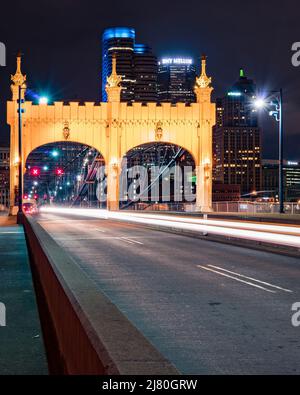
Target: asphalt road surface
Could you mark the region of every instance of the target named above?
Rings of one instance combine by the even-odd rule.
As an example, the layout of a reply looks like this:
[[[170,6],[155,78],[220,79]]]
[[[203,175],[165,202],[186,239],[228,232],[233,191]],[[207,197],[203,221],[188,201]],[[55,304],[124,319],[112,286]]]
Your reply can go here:
[[[96,219],[47,213],[40,215],[39,222],[62,247],[66,249],[94,282],[149,340],[184,374],[300,374],[300,328],[292,325],[292,304],[300,301],[300,259],[290,257],[153,230],[134,224],[103,219]]]

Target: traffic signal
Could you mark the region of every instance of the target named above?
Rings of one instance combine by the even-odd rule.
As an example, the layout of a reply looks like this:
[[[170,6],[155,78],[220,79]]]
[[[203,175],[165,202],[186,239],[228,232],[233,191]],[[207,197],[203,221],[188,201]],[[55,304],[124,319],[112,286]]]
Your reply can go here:
[[[30,174],[31,176],[35,176],[36,177],[40,175],[40,168],[36,167],[34,167],[30,169]]]
[[[60,176],[64,174],[64,170],[61,168],[57,168],[55,171],[56,175]]]

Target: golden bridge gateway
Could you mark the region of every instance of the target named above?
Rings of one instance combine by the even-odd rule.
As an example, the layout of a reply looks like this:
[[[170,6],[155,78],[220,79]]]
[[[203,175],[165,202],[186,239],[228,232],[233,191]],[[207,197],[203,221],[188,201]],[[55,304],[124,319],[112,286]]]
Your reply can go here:
[[[22,157],[19,159],[18,134],[18,103],[19,87],[21,87],[21,96],[24,100],[26,88],[26,76],[21,73],[21,58],[18,54],[16,73],[11,77],[12,100],[7,102],[7,121],[10,127],[11,142],[10,151],[10,203],[11,209],[16,206],[16,194],[18,190],[18,166],[21,159],[24,173],[27,156],[35,149],[45,144],[66,141],[75,142],[88,145],[96,149],[102,154],[106,164],[107,178],[107,209],[112,210],[119,210],[119,179],[122,158],[129,150],[142,144],[160,142],[175,144],[190,152],[195,162],[197,179],[196,194],[196,205],[198,211],[210,211],[212,203],[212,128],[215,122],[215,104],[211,103],[211,79],[206,74],[206,58],[202,57],[201,75],[196,79],[195,91],[197,102],[190,105],[165,103],[158,104],[154,103],[136,103],[130,104],[120,101],[121,85],[122,81],[116,70],[116,58],[113,58],[112,73],[107,79],[106,91],[108,96],[108,101],[97,104],[93,102],[85,102],[84,106],[76,102],[65,103],[60,101],[50,105],[46,104],[37,105],[27,100],[22,105],[25,111],[22,117]]]

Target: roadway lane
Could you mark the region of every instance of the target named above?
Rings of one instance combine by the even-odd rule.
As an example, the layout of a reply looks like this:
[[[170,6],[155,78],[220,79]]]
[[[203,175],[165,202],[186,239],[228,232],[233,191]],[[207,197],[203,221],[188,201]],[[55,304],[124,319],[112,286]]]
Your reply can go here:
[[[181,372],[191,374],[285,374],[300,373],[300,327],[296,328],[291,325],[291,304],[300,301],[300,288],[299,284],[300,270],[299,259],[218,243],[147,229],[139,225],[102,219],[89,219],[82,217],[43,213],[39,219],[40,223],[74,258],[79,265],[109,298]]]
[[[200,218],[193,218],[183,217],[179,215],[170,215],[159,213],[155,213],[124,211],[111,211],[96,209],[45,207],[41,207],[42,213],[63,214],[67,214],[97,218],[114,219],[121,221],[159,226],[167,229],[173,228],[179,230],[190,231],[202,234],[207,233],[210,235],[218,235],[255,241],[266,242],[270,244],[295,247],[300,249],[300,226],[262,223],[255,222],[219,220],[211,219],[207,220]]]

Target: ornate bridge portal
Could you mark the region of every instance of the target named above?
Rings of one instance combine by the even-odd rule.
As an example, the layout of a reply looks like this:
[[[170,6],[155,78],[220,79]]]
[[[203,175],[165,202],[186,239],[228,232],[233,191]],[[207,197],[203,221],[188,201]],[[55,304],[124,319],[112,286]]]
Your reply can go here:
[[[177,145],[190,152],[195,162],[197,179],[196,194],[196,201],[197,209],[201,211],[210,211],[212,196],[212,128],[215,122],[215,106],[211,101],[211,79],[206,76],[206,59],[202,56],[202,68],[200,76],[196,80],[195,90],[197,102],[190,105],[165,103],[160,104],[152,103],[135,103],[131,104],[120,102],[121,80],[116,71],[116,59],[113,58],[112,75],[108,77],[106,89],[108,96],[108,102],[97,104],[93,102],[86,102],[82,105],[77,102],[66,104],[59,102],[50,105],[46,104],[35,104],[26,100],[22,105],[25,111],[22,117],[22,158],[18,158],[18,94],[20,86],[24,100],[26,87],[26,78],[21,71],[21,57],[17,56],[17,71],[12,77],[12,100],[7,102],[7,121],[10,126],[11,136],[10,161],[10,204],[12,209],[16,204],[16,195],[18,188],[18,162],[22,160],[22,167],[24,173],[26,160],[31,151],[45,144],[64,141],[75,142],[88,145],[98,150],[103,156],[106,164],[107,180],[107,206],[109,210],[119,210],[119,177],[122,158],[131,149],[145,143],[163,142]]]

